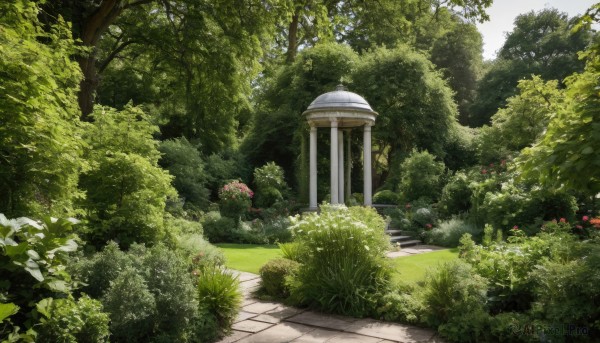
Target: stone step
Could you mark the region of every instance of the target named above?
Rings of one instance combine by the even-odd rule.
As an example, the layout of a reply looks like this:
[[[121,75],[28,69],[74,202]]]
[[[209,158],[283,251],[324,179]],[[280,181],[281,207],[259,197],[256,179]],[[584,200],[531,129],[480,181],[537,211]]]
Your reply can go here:
[[[413,240],[414,239],[413,236],[401,235],[390,235],[390,240],[394,242],[405,241]]]

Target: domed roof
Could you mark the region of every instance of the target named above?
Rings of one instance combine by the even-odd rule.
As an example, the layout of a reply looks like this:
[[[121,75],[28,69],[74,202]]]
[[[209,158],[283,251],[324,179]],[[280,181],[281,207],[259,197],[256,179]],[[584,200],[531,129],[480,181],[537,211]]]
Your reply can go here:
[[[310,104],[305,112],[305,114],[321,110],[349,110],[374,113],[373,110],[364,98],[357,94],[346,90],[344,86],[338,85],[335,91],[325,93],[319,96]]]

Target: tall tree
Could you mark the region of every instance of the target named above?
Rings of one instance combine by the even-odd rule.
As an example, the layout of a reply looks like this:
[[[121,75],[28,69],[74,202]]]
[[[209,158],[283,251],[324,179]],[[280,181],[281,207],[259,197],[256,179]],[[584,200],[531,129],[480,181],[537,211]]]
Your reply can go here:
[[[375,111],[379,113],[374,130],[374,139],[376,148],[375,161],[381,161],[387,166],[380,171],[382,180],[388,177],[385,173],[390,172],[392,185],[398,185],[399,166],[403,159],[415,148],[424,149],[439,157],[444,157],[444,147],[449,137],[452,126],[456,121],[457,109],[452,97],[452,92],[440,74],[426,56],[407,46],[400,46],[392,50],[381,48],[365,54],[356,71],[352,76],[354,90],[365,97]]]
[[[518,16],[515,20],[515,26],[512,32],[508,34],[506,41],[499,53],[498,58],[494,65],[483,78],[478,88],[477,95],[472,111],[474,116],[471,120],[472,125],[480,126],[488,122],[492,114],[506,104],[506,99],[516,94],[518,80],[526,78],[533,74],[539,75],[545,80],[555,79],[561,81],[567,76],[583,69],[584,62],[579,60],[577,52],[584,50],[591,40],[592,35],[590,29],[583,29],[576,32],[572,30],[576,20],[568,18],[567,13],[562,13],[555,9],[545,9],[538,12],[531,12]]]

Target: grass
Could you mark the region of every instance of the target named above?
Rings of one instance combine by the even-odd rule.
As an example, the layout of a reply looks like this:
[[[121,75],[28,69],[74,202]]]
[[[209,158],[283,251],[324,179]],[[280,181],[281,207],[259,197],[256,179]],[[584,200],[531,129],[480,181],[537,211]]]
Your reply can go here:
[[[392,262],[397,272],[395,275],[396,280],[397,280],[409,283],[414,283],[422,280],[425,278],[426,272],[429,268],[435,268],[438,264],[458,258],[458,249],[454,248],[455,249],[446,249],[427,253],[396,258]]]
[[[215,245],[225,254],[227,267],[238,270],[258,274],[260,267],[270,260],[282,256],[280,249],[275,245],[262,245],[222,243]],[[396,258],[391,261],[394,267],[398,272],[394,275],[395,279],[410,283],[414,283],[424,279],[426,272],[429,268],[434,268],[440,263],[458,258],[458,249],[446,249],[433,252]]]
[[[224,254],[226,258],[226,266],[229,268],[258,274],[260,267],[270,260],[282,256],[281,252],[277,245],[264,245],[242,244],[222,243],[216,245]]]

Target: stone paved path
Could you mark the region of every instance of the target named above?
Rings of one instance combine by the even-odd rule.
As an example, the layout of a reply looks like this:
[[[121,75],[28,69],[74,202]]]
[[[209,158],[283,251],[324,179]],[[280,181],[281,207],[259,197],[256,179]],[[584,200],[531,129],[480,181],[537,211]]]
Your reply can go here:
[[[395,342],[406,343],[418,342],[427,343],[442,343],[433,331],[408,325],[378,321],[370,319],[360,319],[320,313],[286,306],[278,303],[261,301],[252,298],[252,292],[258,289],[261,278],[255,274],[245,272],[233,271],[239,276],[244,296],[243,306],[233,326],[233,332],[218,343],[247,343],[251,342],[260,343],[281,343],[285,342],[306,343],[317,343],[321,342],[336,343],[391,343]]]
[[[435,251],[446,249],[442,247],[431,245],[422,245],[418,245],[400,249],[402,250],[389,252],[385,255],[390,258],[394,258],[407,256],[420,254]]]

